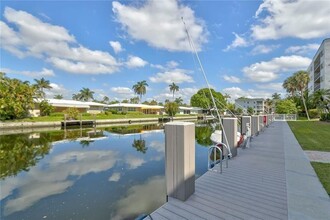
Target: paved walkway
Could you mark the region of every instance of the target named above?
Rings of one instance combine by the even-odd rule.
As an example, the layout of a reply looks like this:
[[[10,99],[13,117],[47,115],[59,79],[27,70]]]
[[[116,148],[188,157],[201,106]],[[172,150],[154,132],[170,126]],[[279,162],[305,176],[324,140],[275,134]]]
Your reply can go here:
[[[330,152],[314,151],[304,151],[307,156],[311,162],[312,161],[317,162],[330,163]]]
[[[298,143],[286,122],[274,122],[258,136],[254,138],[249,149],[240,149],[238,156],[230,160],[228,169],[224,168],[224,172],[221,174],[213,172],[207,172],[196,181],[196,186],[195,193],[185,202],[170,198],[168,202],[151,214],[152,219],[272,219],[330,219],[330,198],[322,186],[308,160]]]

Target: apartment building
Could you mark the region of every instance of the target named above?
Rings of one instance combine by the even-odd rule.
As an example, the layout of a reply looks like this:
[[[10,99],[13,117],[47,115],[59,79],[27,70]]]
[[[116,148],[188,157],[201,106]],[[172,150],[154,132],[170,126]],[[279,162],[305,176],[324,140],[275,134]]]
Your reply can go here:
[[[235,100],[235,107],[236,109],[241,108],[243,111],[243,113],[247,113],[247,109],[250,107],[254,109],[254,113],[256,114],[261,113],[265,113],[265,100],[262,98],[256,98],[252,99],[248,98],[239,98]]]
[[[308,85],[309,93],[312,94],[312,93],[321,89],[330,89],[330,38],[326,38],[328,39],[323,40],[309,67],[308,66],[307,72],[309,73],[310,81]]]

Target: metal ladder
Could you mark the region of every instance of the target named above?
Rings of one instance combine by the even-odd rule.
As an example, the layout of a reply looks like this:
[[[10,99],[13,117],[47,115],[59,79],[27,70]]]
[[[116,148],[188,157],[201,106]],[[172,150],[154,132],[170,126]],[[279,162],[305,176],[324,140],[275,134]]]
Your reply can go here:
[[[223,143],[217,143],[220,144],[227,150],[227,154],[228,155],[223,155],[223,152],[219,146],[215,145],[211,146],[208,150],[208,170],[210,171],[222,173],[222,161],[223,161],[222,157],[224,156],[224,158],[226,161],[226,168],[228,168],[228,162],[229,152],[229,147]],[[218,153],[219,151],[220,157],[217,161],[217,151]],[[213,161],[211,161],[211,156],[213,152]],[[219,166],[219,169],[217,169],[217,166]]]

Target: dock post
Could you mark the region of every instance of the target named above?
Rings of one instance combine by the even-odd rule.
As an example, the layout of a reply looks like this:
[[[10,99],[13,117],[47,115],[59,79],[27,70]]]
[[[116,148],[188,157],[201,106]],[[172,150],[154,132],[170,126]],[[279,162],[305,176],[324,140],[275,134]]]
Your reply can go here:
[[[251,116],[242,116],[241,123],[241,133],[243,134],[247,134],[248,129],[247,125],[248,123],[251,131]]]
[[[232,157],[235,157],[237,154],[237,141],[238,143],[237,136],[237,118],[224,118],[222,119],[223,127],[225,132],[222,132],[222,142],[227,145],[230,149],[232,154]],[[228,142],[227,144],[224,136],[226,134]],[[227,155],[228,152],[227,152],[223,154],[226,155]]]
[[[184,201],[188,199],[195,191],[195,124],[190,122],[170,122],[165,124],[165,168],[166,184],[167,196],[175,198]]]
[[[82,114],[80,114],[80,129],[82,129]]]
[[[255,115],[253,115],[251,119],[251,136],[255,136],[258,135],[259,129],[259,116]]]
[[[258,118],[259,116],[259,131],[262,131],[264,127],[263,119],[263,115],[259,115]]]

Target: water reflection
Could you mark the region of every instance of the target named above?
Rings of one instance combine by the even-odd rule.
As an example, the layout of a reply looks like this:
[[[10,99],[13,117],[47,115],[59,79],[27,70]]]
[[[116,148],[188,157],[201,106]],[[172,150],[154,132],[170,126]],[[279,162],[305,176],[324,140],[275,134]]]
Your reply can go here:
[[[39,219],[45,217],[49,219],[110,219],[132,219],[142,213],[148,213],[165,203],[164,156],[165,150],[164,133],[161,129],[163,125],[145,125],[143,126],[126,126],[112,127],[96,130],[91,129],[83,130],[54,131],[39,133],[0,136],[0,145],[1,167],[1,202],[0,219]],[[207,149],[196,144],[196,174],[199,175],[206,171]]]
[[[148,148],[147,149],[145,140],[142,139],[140,134],[140,139],[134,139],[133,144],[132,142],[132,147],[133,147],[138,151],[144,154],[145,154]]]

